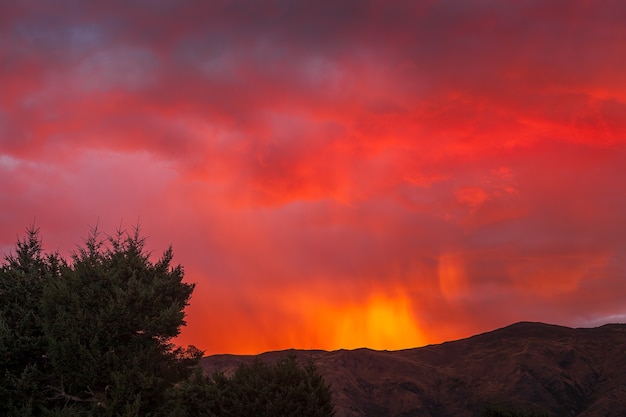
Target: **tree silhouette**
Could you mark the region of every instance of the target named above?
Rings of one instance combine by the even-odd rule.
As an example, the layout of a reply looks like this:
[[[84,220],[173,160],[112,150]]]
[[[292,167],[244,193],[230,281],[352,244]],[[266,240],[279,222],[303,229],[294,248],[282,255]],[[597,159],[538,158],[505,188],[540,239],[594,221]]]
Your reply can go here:
[[[44,256],[38,229],[30,226],[24,239],[18,240],[14,255],[6,256],[0,274],[0,414],[16,416],[60,415],[125,416],[163,415],[168,399],[167,390],[188,377],[196,366],[202,353],[193,347],[186,349],[174,346],[171,342],[184,324],[184,310],[195,286],[184,282],[182,266],[171,267],[172,253],[171,247],[155,262],[151,261],[137,226],[131,234],[120,231],[112,238],[101,240],[95,228],[67,263],[56,254]]]
[[[230,379],[218,373],[210,377],[204,375],[199,365],[202,352],[192,346],[186,349],[174,345],[171,340],[179,334],[194,285],[183,282],[182,266],[172,266],[173,249],[168,248],[156,262],[152,261],[138,226],[130,234],[120,230],[112,237],[101,239],[97,229],[93,229],[68,262],[56,253],[44,255],[38,229],[31,225],[23,239],[18,239],[14,253],[7,255],[0,269],[0,415],[15,417],[88,417],[187,417],[244,417],[248,416],[327,417],[335,414],[328,388],[311,360],[302,367],[292,355],[272,365],[259,361],[239,368]]]
[[[199,373],[191,380],[182,386],[179,393],[184,400],[175,401],[177,408],[170,414],[174,417],[194,416],[203,417],[272,417],[276,416],[289,417],[330,417],[335,414],[329,387],[325,384],[314,363],[309,360],[304,366],[298,363],[295,355],[290,355],[272,365],[257,359],[250,365],[240,365],[230,377],[218,372],[209,377]]]

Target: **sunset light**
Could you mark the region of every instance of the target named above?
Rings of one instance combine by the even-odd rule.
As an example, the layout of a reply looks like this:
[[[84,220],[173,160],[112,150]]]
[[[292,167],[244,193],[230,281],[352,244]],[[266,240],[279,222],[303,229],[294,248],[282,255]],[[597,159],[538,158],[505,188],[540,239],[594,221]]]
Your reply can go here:
[[[426,339],[421,335],[409,306],[408,300],[403,298],[389,299],[382,297],[374,297],[364,305],[346,309],[348,311],[339,311],[333,314],[335,324],[335,339],[334,343],[337,347],[350,348],[368,347],[375,349],[400,349],[423,345]]]
[[[626,319],[626,1],[391,1],[383,0],[309,1],[187,0],[58,2],[3,1],[0,5],[0,253],[10,254],[17,239],[31,223],[40,228],[44,249],[68,257],[94,225],[108,234],[139,223],[155,256],[172,245],[175,263],[184,266],[185,280],[196,285],[178,343],[196,345],[208,353],[256,353],[281,349],[402,349],[456,339],[526,319],[582,328]]]

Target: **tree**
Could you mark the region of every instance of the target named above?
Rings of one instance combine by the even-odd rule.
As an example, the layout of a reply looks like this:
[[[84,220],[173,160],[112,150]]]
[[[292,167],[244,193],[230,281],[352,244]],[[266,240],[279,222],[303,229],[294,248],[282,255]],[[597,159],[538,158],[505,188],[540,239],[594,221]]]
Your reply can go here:
[[[38,229],[32,226],[27,229],[24,239],[18,239],[14,254],[6,255],[0,270],[0,415],[25,416],[36,415],[40,413],[44,398],[41,387],[45,380],[45,375],[49,371],[46,356],[46,345],[42,325],[41,302],[45,286],[50,280],[58,278],[61,270],[65,265],[56,253],[44,257]]]
[[[290,355],[272,365],[257,359],[250,365],[241,364],[230,378],[219,372],[209,376],[198,373],[190,380],[179,387],[177,409],[170,412],[173,417],[195,416],[202,417],[272,417],[276,416],[287,417],[329,417],[335,415],[329,387],[324,382],[313,361],[308,361],[304,366],[298,363],[295,355]]]
[[[161,258],[153,263],[144,248],[145,241],[137,226],[131,234],[120,231],[113,237],[102,242],[95,228],[67,264],[57,254],[43,256],[37,228],[30,227],[24,240],[18,240],[15,255],[7,256],[0,272],[0,340],[1,366],[0,415],[46,415],[133,416],[162,416],[168,400],[166,391],[188,377],[196,367],[202,352],[194,348],[184,349],[173,345],[172,341],[184,324],[184,309],[188,304],[194,285],[183,282],[182,266],[171,267],[172,249],[167,249]]]
[[[32,226],[0,267],[0,415],[14,417],[187,417],[223,417],[270,416],[327,417],[335,414],[329,390],[312,361],[301,367],[293,355],[270,366],[260,361],[239,368],[230,379],[221,373],[206,377],[198,365],[203,353],[192,346],[186,349],[174,345],[172,341],[185,323],[184,312],[195,286],[184,282],[182,266],[172,266],[173,251],[169,247],[155,263],[145,248],[145,241],[137,227],[130,233],[119,231],[112,237],[101,241],[97,228],[93,229],[86,240],[67,261],[56,253],[44,255],[38,229]]]

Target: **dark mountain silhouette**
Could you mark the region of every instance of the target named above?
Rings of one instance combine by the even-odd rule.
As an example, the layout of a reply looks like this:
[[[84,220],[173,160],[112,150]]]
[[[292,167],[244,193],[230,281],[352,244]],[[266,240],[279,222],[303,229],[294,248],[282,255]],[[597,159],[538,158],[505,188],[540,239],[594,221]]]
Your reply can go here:
[[[290,352],[296,353],[301,360],[314,359],[332,390],[338,417],[366,416],[377,417],[439,416],[446,417],[480,416],[486,406],[491,405],[541,412],[556,416],[597,417],[626,416],[626,324],[610,324],[595,328],[571,328],[540,323],[521,322],[507,327],[461,340],[400,351],[376,351],[365,349],[331,351],[292,351],[270,352],[259,355],[262,360],[274,361]],[[252,362],[256,356],[215,355],[204,358],[202,363],[206,372],[219,370],[229,373],[239,364]]]

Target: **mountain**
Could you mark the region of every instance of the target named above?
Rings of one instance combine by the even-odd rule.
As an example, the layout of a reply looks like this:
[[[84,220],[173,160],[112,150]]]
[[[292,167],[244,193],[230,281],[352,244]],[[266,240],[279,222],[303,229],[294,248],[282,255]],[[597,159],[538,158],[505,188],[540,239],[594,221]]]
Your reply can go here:
[[[258,356],[261,360],[274,361],[292,352],[302,359],[312,358],[331,387],[338,417],[416,417],[421,416],[462,417],[479,416],[487,405],[493,405],[540,412],[553,416],[584,417],[626,417],[626,324],[610,324],[595,328],[571,328],[540,323],[521,322],[493,331],[457,341],[398,351],[377,351],[366,349],[327,351],[286,351],[264,353]],[[206,372],[218,370],[229,373],[240,364],[252,362],[256,356],[230,355],[215,355],[204,358],[202,364]]]

